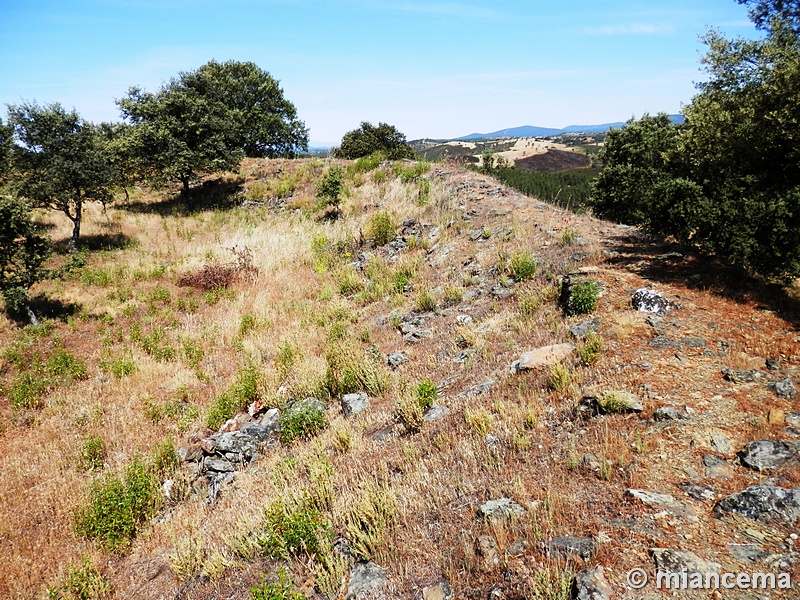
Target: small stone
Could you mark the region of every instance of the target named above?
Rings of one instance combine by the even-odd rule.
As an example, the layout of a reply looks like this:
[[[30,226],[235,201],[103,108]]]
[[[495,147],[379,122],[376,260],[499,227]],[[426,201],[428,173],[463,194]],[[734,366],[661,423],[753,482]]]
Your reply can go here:
[[[483,557],[484,561],[484,566],[487,568],[491,568],[499,564],[501,559],[499,554],[496,540],[491,535],[480,535],[476,541],[476,550],[479,556]]]
[[[409,359],[404,353],[400,352],[393,352],[387,356],[387,363],[392,369],[396,369],[402,364],[406,363]]]
[[[786,416],[785,412],[781,409],[771,409],[768,413],[768,424],[773,425],[779,426],[784,424],[786,420]]]
[[[670,310],[671,304],[661,293],[647,288],[640,288],[634,293],[631,299],[631,303],[634,309],[640,312],[648,312],[660,314],[664,314]]]
[[[506,497],[495,500],[491,500],[486,502],[479,507],[479,514],[491,522],[501,522],[511,520],[521,515],[524,511],[523,507]]]
[[[231,472],[236,470],[235,465],[229,461],[224,459],[206,458],[203,463],[203,467],[208,471],[219,472]]]
[[[376,597],[376,595],[381,593],[388,583],[388,578],[386,572],[376,564],[372,562],[356,564],[351,571],[349,580],[348,591],[344,600],[365,600]]]
[[[726,456],[732,456],[734,453],[734,448],[733,443],[726,435],[719,433],[713,433],[711,436],[711,445],[713,449]]]
[[[369,405],[369,399],[366,393],[353,393],[343,395],[340,400],[340,404],[343,415],[347,418],[353,417],[367,409]]]
[[[513,363],[511,367],[511,373],[516,374],[525,370],[531,370],[549,366],[566,359],[576,353],[577,349],[573,343],[566,343],[547,346],[523,353],[518,360]]]
[[[673,421],[680,420],[684,418],[674,407],[668,406],[658,408],[654,411],[653,416],[654,420],[659,421]]]
[[[423,594],[423,600],[452,600],[454,597],[454,593],[447,581],[442,580],[430,586],[424,587],[422,592]]]
[[[766,373],[757,369],[748,369],[746,370],[726,368],[722,369],[723,378],[734,383],[748,383],[766,379]]]
[[[572,336],[577,339],[583,339],[590,333],[597,333],[600,328],[600,318],[595,318],[569,327],[569,331]]]
[[[524,540],[516,540],[507,546],[505,553],[506,557],[511,558],[522,556],[526,549],[528,543]]]
[[[585,560],[589,560],[597,552],[597,542],[592,538],[586,538],[571,536],[561,536],[553,538],[545,544],[546,550],[552,554],[557,554],[563,556],[578,556]]]
[[[713,489],[707,486],[698,484],[690,483],[686,482],[678,485],[679,488],[683,490],[686,494],[695,499],[704,502],[710,501],[715,499],[715,493]]]
[[[773,358],[770,358],[765,361],[765,365],[768,370],[779,370],[780,368],[780,364],[778,360]]]
[[[612,589],[604,575],[604,568],[600,565],[598,565],[591,569],[580,571],[575,577],[573,585],[572,596],[575,600],[611,600]]]
[[[797,454],[793,447],[786,443],[778,440],[760,440],[747,443],[739,454],[742,464],[748,467],[758,471],[777,468],[790,461],[796,460]]]
[[[197,443],[189,446],[180,447],[177,451],[178,459],[182,462],[197,462],[203,458],[204,453],[201,444]]]
[[[450,409],[444,406],[438,405],[433,405],[423,413],[423,420],[426,422],[434,421],[440,419],[444,417],[450,413]]]
[[[778,381],[774,384],[774,388],[776,395],[782,398],[790,399],[794,399],[797,395],[796,389],[791,379],[787,378],[782,380]]]

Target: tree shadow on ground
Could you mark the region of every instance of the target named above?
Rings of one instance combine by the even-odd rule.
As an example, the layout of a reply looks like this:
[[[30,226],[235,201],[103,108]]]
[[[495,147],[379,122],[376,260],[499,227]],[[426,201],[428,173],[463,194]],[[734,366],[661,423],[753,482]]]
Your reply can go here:
[[[79,241],[78,248],[91,251],[110,250],[117,250],[131,247],[137,243],[135,239],[130,237],[123,233],[119,232],[115,233],[108,233],[88,235],[82,235]],[[69,253],[69,243],[71,238],[68,237],[54,242],[53,246],[56,253],[61,254],[65,254]]]
[[[203,211],[226,210],[236,207],[239,203],[244,189],[241,182],[220,179],[205,181],[200,185],[190,189],[188,194],[177,193],[160,202],[133,202],[120,204],[119,208],[135,213],[144,214],[157,214],[163,216],[184,216]]]
[[[66,303],[57,299],[51,298],[44,294],[39,294],[30,300],[30,308],[39,319],[50,319],[65,322],[71,317],[77,315],[81,310],[81,305],[72,302]],[[27,318],[22,319],[18,319],[21,325],[28,325]]]
[[[787,286],[752,275],[740,267],[728,263],[715,256],[704,254],[689,246],[663,240],[631,228],[628,232],[608,237],[604,248],[611,253],[606,262],[626,269],[654,282],[684,285],[688,288],[705,291],[717,296],[743,303],[754,303],[760,308],[770,310],[796,327],[800,326],[800,300]]]

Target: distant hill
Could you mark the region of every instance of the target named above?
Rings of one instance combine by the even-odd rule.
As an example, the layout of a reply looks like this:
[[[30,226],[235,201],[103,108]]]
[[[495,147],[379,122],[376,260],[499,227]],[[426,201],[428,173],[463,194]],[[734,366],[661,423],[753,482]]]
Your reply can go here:
[[[625,125],[625,122],[615,122],[595,125],[572,125],[559,129],[534,126],[527,125],[523,126],[499,130],[491,133],[474,133],[454,139],[458,141],[468,141],[482,139],[486,139],[508,137],[516,138],[529,137],[541,137],[554,136],[572,133],[600,133],[605,132],[612,128],[619,128]],[[670,115],[673,123],[678,124],[682,123],[684,119],[683,115]]]

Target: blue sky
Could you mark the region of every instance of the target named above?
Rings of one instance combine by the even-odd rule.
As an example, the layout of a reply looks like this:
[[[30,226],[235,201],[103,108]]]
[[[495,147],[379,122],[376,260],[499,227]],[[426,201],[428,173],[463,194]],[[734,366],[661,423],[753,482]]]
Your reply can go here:
[[[695,83],[703,78],[698,61],[705,50],[698,37],[711,25],[729,36],[755,36],[744,7],[731,0],[672,0],[668,2],[617,0],[434,0],[190,0],[0,0],[0,112],[5,118],[5,105],[25,101],[58,102],[94,122],[120,120],[115,102],[134,84],[152,92],[180,71],[193,70],[211,59],[251,61],[277,78],[309,128],[313,145],[333,144],[363,120],[392,123],[412,139],[423,137],[446,138],[528,124],[550,127],[618,121],[646,113],[677,112],[695,95]]]

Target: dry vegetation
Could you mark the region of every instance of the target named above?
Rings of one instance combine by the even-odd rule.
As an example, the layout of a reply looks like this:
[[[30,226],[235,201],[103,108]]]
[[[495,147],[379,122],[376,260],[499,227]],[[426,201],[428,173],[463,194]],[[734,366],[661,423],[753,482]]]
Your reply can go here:
[[[232,206],[187,211],[165,193],[136,190],[130,201],[87,213],[85,239],[96,246],[66,280],[45,282],[33,290],[51,316],[37,329],[0,321],[0,430],[0,598],[39,598],[76,580],[95,582],[95,595],[122,598],[250,598],[250,588],[284,562],[298,591],[337,599],[348,564],[329,550],[290,552],[287,562],[267,557],[253,539],[270,507],[310,501],[354,553],[387,569],[393,598],[420,598],[422,588],[446,578],[459,598],[484,598],[496,587],[510,598],[561,598],[562,573],[584,569],[583,560],[548,557],[538,544],[555,535],[588,536],[602,541],[595,562],[612,568],[606,578],[622,593],[627,569],[652,566],[647,551],[652,546],[684,548],[723,563],[725,541],[742,540],[751,524],[712,518],[709,507],[688,498],[676,487],[700,462],[711,431],[722,431],[738,443],[782,434],[764,419],[769,409],[791,410],[793,404],[757,387],[737,387],[720,379],[721,366],[741,367],[773,356],[795,369],[799,347],[792,314],[762,298],[726,297],[726,287],[690,255],[674,264],[634,231],[556,209],[497,186],[491,179],[448,166],[381,165],[371,171],[348,166],[347,187],[339,219],[320,220],[314,186],[330,162],[249,160],[224,182],[239,195]],[[123,474],[133,460],[149,461],[166,440],[178,447],[202,436],[215,403],[248,365],[255,365],[257,394],[269,407],[313,394],[328,403],[326,428],[314,438],[274,444],[221,491],[213,509],[186,464],[176,470],[173,500],[160,500],[132,542],[114,550],[79,535],[74,522],[92,498],[92,483]],[[601,345],[548,372],[509,374],[509,365],[524,351],[570,340],[567,327],[586,317],[564,317],[558,303],[558,278],[581,267],[605,289],[594,315],[602,319]],[[653,348],[645,317],[627,306],[632,290],[652,283],[679,305],[680,337],[703,338],[712,352]],[[575,411],[585,392],[607,389],[626,390],[644,396],[645,413],[582,420]],[[335,392],[337,363],[368,371],[361,383],[372,382],[370,409],[351,420],[342,417]],[[437,402],[451,410],[445,417],[409,428],[396,421],[421,381],[443,382]],[[696,507],[700,520],[673,519],[624,497],[629,486],[671,494]],[[500,497],[514,498],[527,512],[509,525],[490,525],[475,516],[479,504]],[[698,413],[691,427],[655,424],[647,418],[661,405],[690,406]],[[401,315],[422,315],[431,334],[412,344],[400,337]],[[716,482],[718,498],[762,478],[737,466],[730,479]],[[488,567],[476,551],[476,539],[486,533],[496,539],[502,561]],[[66,224],[55,215],[43,215],[55,240],[67,236]],[[48,379],[28,403],[14,393],[37,379]],[[386,365],[385,356],[401,349],[410,360],[394,371]],[[800,483],[800,470],[784,469],[779,478],[795,487]],[[406,242],[372,247],[388,230]],[[491,379],[495,383],[481,394],[462,394]],[[779,541],[788,531],[756,525]],[[586,453],[597,457],[597,468],[581,464]],[[75,361],[50,362],[59,351]],[[535,271],[525,269],[525,256],[535,259]]]

